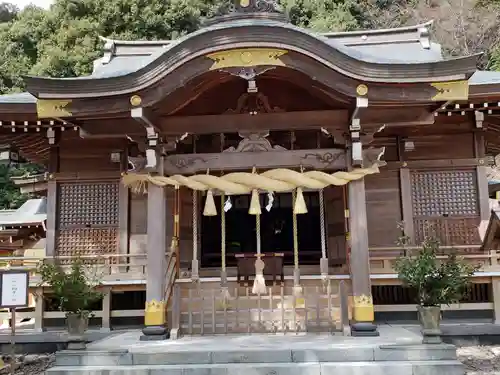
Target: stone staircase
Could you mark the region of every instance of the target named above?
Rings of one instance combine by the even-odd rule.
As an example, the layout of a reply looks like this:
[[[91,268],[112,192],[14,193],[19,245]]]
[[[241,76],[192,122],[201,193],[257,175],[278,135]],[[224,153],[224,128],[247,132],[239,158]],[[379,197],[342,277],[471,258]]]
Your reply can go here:
[[[415,340],[401,340],[382,338],[359,338],[324,335],[284,336],[248,335],[191,338],[153,343],[126,345],[106,344],[106,339],[97,345],[91,345],[88,351],[62,351],[57,353],[55,366],[45,372],[50,375],[84,374],[89,375],[151,375],[155,374],[202,375],[371,375],[453,375],[464,374],[464,367],[457,359],[455,347],[447,344],[429,345],[418,344]],[[117,337],[115,342],[126,343],[128,339]]]

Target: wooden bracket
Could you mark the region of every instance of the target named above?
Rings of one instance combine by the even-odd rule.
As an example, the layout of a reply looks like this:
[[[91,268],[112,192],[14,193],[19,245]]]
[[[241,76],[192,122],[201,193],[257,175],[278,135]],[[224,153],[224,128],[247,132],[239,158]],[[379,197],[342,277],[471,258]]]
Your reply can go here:
[[[359,96],[356,99],[356,107],[351,117],[351,122],[349,127],[351,146],[350,144],[351,152],[351,167],[361,167],[363,164],[362,143],[361,138],[361,116],[364,110],[368,109],[368,98]]]

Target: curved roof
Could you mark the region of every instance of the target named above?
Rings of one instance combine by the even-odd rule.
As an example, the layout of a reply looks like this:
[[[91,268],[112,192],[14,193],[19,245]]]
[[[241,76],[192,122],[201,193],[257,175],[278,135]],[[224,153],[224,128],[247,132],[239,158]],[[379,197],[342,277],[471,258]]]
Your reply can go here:
[[[446,81],[466,79],[475,71],[478,55],[446,60],[442,59],[439,46],[425,42],[425,28],[420,25],[416,27],[424,36],[419,36],[427,53],[407,61],[403,56],[408,56],[406,49],[415,41],[408,37],[383,43],[380,36],[392,34],[386,31],[370,33],[342,34],[318,34],[287,23],[264,19],[242,19],[236,21],[219,23],[199,30],[174,41],[155,42],[149,43],[150,47],[162,45],[157,50],[146,56],[139,57],[132,61],[126,57],[114,56],[116,69],[110,70],[97,68],[92,76],[60,79],[56,78],[26,77],[29,91],[39,97],[62,97],[73,98],[100,95],[113,95],[133,92],[153,84],[172,72],[178,67],[192,60],[214,52],[243,47],[278,48],[302,54],[331,69],[348,77],[362,81],[390,83]],[[381,45],[398,44],[398,53],[392,53]],[[416,28],[402,28],[407,34]]]

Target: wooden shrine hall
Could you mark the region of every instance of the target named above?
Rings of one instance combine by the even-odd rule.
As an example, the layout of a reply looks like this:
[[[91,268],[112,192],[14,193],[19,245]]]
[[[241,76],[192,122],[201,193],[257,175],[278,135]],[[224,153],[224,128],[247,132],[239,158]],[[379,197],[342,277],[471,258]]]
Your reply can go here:
[[[47,188],[46,257],[106,259],[109,271],[104,278],[111,292],[131,285],[144,292],[144,340],[202,334],[318,331],[357,335],[377,335],[374,313],[398,311],[394,305],[415,306],[398,282],[392,264],[401,251],[396,242],[401,235],[409,236],[415,249],[430,232],[439,238],[443,251],[456,251],[483,267],[477,276],[470,299],[463,302],[474,310],[487,309],[500,319],[499,263],[496,249],[482,243],[490,215],[487,174],[500,150],[500,73],[476,71],[477,56],[444,59],[439,44],[431,39],[431,23],[395,29],[322,34],[293,26],[272,1],[236,1],[230,13],[209,19],[200,30],[173,41],[118,41],[104,38],[104,53],[89,76],[70,78],[25,77],[27,93],[0,96],[0,141],[28,160],[46,166],[48,174],[38,182]]]

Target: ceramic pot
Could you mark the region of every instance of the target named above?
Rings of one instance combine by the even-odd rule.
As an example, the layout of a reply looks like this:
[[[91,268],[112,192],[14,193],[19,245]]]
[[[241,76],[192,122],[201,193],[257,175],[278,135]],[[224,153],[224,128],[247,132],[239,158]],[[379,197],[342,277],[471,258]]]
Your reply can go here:
[[[441,314],[441,310],[440,306],[417,306],[419,319],[421,326],[421,331],[423,338],[423,344],[437,344],[442,342],[441,337],[442,333],[440,329]]]
[[[68,349],[73,350],[82,350],[86,348],[85,333],[88,327],[88,314],[83,315],[74,313],[66,313],[66,319],[68,334]]]

